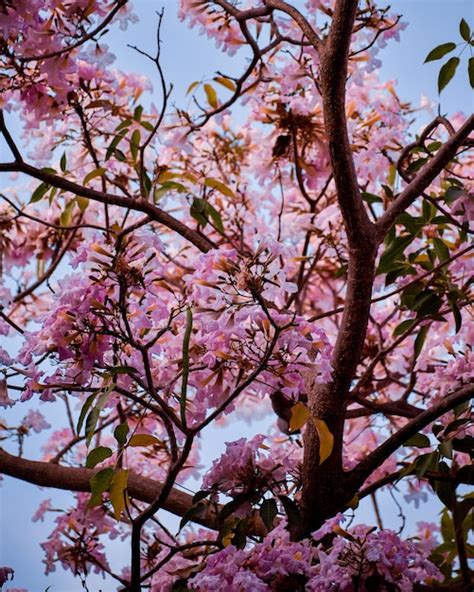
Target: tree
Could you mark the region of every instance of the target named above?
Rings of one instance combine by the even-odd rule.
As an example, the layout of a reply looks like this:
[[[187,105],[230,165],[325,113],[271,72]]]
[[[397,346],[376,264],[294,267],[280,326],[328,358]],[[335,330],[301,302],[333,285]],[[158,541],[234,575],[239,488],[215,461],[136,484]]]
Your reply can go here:
[[[2,273],[0,333],[22,342],[18,352],[0,349],[2,406],[33,400],[66,406],[68,425],[53,432],[42,459],[24,459],[21,453],[23,438],[49,427],[38,409],[30,410],[18,427],[2,421],[3,436],[20,446],[16,454],[0,450],[0,471],[14,478],[75,493],[76,506],[62,509],[53,532],[43,545],[48,572],[58,563],[83,579],[91,569],[108,573],[126,590],[271,590],[470,590],[472,546],[467,543],[473,499],[461,486],[473,482],[469,402],[473,396],[470,303],[468,176],[474,119],[439,115],[416,136],[411,127],[413,108],[400,100],[393,86],[376,79],[377,48],[399,33],[400,17],[368,0],[311,0],[304,5],[277,0],[237,3],[224,0],[180,0],[181,16],[193,26],[198,26],[228,54],[245,47],[250,56],[246,70],[237,78],[221,73],[190,85],[191,110],[170,110],[170,89],[160,63],[160,13],[156,54],[135,48],[155,64],[161,87],[161,106],[146,108],[139,102],[149,83],[132,73],[115,73],[103,39],[110,24],[133,18],[125,0],[7,1],[1,4],[2,48],[2,110],[0,128],[12,158],[0,163],[0,172],[20,175],[2,194]],[[390,530],[361,525],[343,529],[343,514],[355,510],[360,500],[404,479],[414,497],[431,488],[442,501],[441,544],[429,526],[413,540],[403,540]],[[193,496],[178,488],[198,466],[200,435],[215,421],[234,421],[244,409],[271,406],[278,416],[278,430],[233,442],[203,477],[201,490]],[[130,537],[130,565],[117,574],[108,565],[106,540],[118,536]],[[469,24],[460,23],[461,42],[436,47],[427,59],[439,59],[473,44]],[[15,110],[21,114],[30,156],[24,154],[7,123]],[[440,93],[454,74],[461,58],[452,57],[440,68]],[[182,517],[176,537],[158,520],[163,509]],[[247,121],[232,121],[231,110],[235,103],[245,103]],[[13,575],[8,566],[0,571],[0,583]],[[43,501],[36,517],[53,508]]]

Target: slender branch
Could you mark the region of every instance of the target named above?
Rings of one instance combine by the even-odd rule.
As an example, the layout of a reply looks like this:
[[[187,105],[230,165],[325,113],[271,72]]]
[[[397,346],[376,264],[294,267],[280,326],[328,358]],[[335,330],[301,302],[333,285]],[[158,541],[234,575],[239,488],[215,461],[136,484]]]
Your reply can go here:
[[[403,285],[387,293],[371,299],[371,304],[382,301],[404,291],[407,287],[435,273],[455,260],[471,251],[474,247],[470,245],[464,249],[456,253],[448,259],[442,262]],[[344,311],[344,307],[338,307],[338,308],[315,315],[309,318],[309,322],[313,322],[332,315],[338,314]]]
[[[116,5],[98,26],[88,33],[84,35],[77,41],[59,50],[43,54],[26,56],[22,58],[19,58],[20,62],[24,63],[32,61],[38,61],[60,56],[73,50],[79,47],[89,40],[92,39],[108,25],[116,14],[129,0],[118,0]]]
[[[383,215],[379,219],[376,224],[376,228],[378,240],[382,241],[386,233],[393,224],[398,216],[410,206],[413,202],[430,184],[456,155],[459,148],[467,139],[474,128],[474,116],[470,116],[460,128],[455,133],[451,134],[449,138],[430,161],[425,164],[418,173],[391,205]]]
[[[296,22],[303,33],[311,44],[316,50],[320,49],[322,44],[321,40],[310,24],[300,11],[283,0],[264,0],[266,7],[278,10],[287,14]]]
[[[4,119],[4,115],[2,110],[0,110],[0,132],[4,137],[7,144],[11,151],[14,157],[16,162],[23,162],[22,156],[16,144],[7,127]]]
[[[458,405],[470,400],[474,395],[474,383],[473,383],[457,389],[443,399],[437,404],[429,408],[407,423],[380,446],[366,457],[351,471],[349,479],[354,484],[358,486],[364,482],[366,478],[392,454],[407,440],[435,420],[451,410]]]
[[[64,257],[68,252],[71,245],[75,237],[76,231],[73,231],[47,270],[33,283],[21,292],[14,296],[13,301],[15,303],[21,302],[25,298],[30,295],[45,282],[47,282],[51,277],[60,264]]]

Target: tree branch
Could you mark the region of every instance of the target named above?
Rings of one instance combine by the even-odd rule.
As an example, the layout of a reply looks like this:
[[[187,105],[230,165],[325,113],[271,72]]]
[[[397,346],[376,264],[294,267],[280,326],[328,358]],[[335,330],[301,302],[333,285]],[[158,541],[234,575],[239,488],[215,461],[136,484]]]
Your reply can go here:
[[[193,244],[202,252],[206,252],[214,247],[213,243],[203,235],[192,229],[160,208],[141,197],[133,200],[129,198],[107,193],[88,188],[23,162],[14,162],[12,163],[0,163],[0,172],[20,172],[64,191],[102,203],[140,211],[147,214],[150,219],[159,223],[174,231]]]
[[[308,394],[309,407],[313,416],[324,420],[335,440],[331,456],[320,467],[318,434],[312,422],[308,422],[304,437],[302,507],[306,534],[317,528],[324,520],[346,502],[347,493],[342,484],[343,480],[342,453],[346,402],[350,386],[361,355],[368,324],[377,248],[374,225],[370,222],[361,197],[348,134],[345,107],[345,98],[349,51],[353,27],[357,12],[358,0],[337,0],[329,33],[321,49],[320,86],[323,102],[324,121],[337,197],[349,242],[349,257],[347,287],[343,316],[331,362],[333,370],[331,382],[324,385],[313,385]]]
[[[460,128],[458,131],[453,133],[430,161],[425,164],[414,178],[379,219],[376,224],[377,239],[381,242],[385,235],[400,214],[408,208],[413,202],[430,184],[444,168],[456,155],[458,149],[468,137],[470,133],[474,130],[474,116],[470,116]]]
[[[446,397],[436,405],[424,411],[407,423],[405,425],[371,453],[354,468],[349,475],[349,482],[351,482],[352,486],[358,488],[373,471],[377,468],[407,440],[435,420],[451,410],[458,405],[470,400],[474,395],[474,383],[473,383],[457,389]]]
[[[358,4],[358,0],[337,0],[330,30],[321,52],[320,75],[320,86],[323,103],[324,123],[339,202],[350,247],[358,247],[365,243],[374,243],[375,236],[374,227],[370,221],[361,197],[347,127],[345,103],[348,62],[353,25],[356,17]]]
[[[65,490],[73,492],[90,492],[90,478],[98,471],[94,469],[67,467],[43,461],[34,461],[12,455],[0,448],[0,473],[40,486]],[[130,473],[127,492],[130,497],[142,502],[153,503],[162,493],[162,484],[150,478]],[[192,495],[173,488],[167,496],[162,505],[163,509],[181,517],[193,506]],[[219,526],[216,519],[217,509],[202,515],[193,515],[192,521],[214,530],[218,530]],[[254,534],[262,536],[266,531],[262,522],[255,518],[252,530]]]
[[[320,49],[322,44],[321,40],[303,14],[293,6],[282,0],[264,0],[266,7],[278,10],[287,14],[297,23],[302,32],[311,44],[316,50]]]

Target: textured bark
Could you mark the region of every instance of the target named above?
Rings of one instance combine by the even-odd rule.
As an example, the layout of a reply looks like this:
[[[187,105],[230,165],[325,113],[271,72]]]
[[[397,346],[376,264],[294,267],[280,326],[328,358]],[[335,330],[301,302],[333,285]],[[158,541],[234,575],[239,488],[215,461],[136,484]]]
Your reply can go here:
[[[0,448],[0,473],[9,476],[40,486],[61,489],[74,492],[90,492],[90,478],[98,471],[94,469],[65,467],[54,463],[34,461],[12,455]],[[131,473],[128,480],[128,495],[132,498],[142,502],[151,503],[160,496],[162,489],[162,484],[152,479]],[[192,496],[173,487],[163,504],[163,508],[181,518],[192,506]],[[192,517],[192,521],[212,529],[218,529],[215,517],[217,512],[213,511]],[[265,534],[265,527],[259,519],[255,518],[252,529],[254,534]]]
[[[344,475],[342,465],[343,435],[347,396],[363,347],[368,324],[377,249],[374,226],[369,220],[360,193],[348,134],[345,107],[345,95],[348,59],[352,30],[357,10],[358,0],[337,0],[330,31],[321,51],[319,81],[323,102],[324,125],[330,154],[333,176],[337,191],[337,197],[348,239],[349,257],[346,296],[342,321],[332,360],[333,378],[329,384],[315,385],[309,391],[309,407],[313,416],[325,421],[334,438],[334,447],[331,455],[321,466],[319,462],[319,441],[317,431],[309,421],[304,438],[304,448],[302,506],[304,528],[300,536],[305,536],[318,527],[325,519],[350,500],[344,486]]]

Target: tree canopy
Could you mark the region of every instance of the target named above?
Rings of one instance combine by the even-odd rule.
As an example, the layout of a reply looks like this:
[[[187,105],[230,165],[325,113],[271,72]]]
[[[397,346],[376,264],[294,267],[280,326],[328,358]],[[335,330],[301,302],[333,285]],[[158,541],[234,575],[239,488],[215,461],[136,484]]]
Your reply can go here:
[[[85,588],[91,571],[115,578],[118,590],[228,592],[470,590],[473,582],[470,568],[473,495],[464,486],[473,483],[471,400],[473,395],[472,252],[472,154],[474,117],[439,113],[421,130],[413,123],[419,108],[403,101],[392,83],[379,80],[379,49],[397,40],[405,25],[401,17],[374,0],[244,0],[181,0],[176,3],[183,23],[212,38],[224,53],[248,52],[244,70],[237,76],[218,71],[189,84],[187,110],[171,105],[172,87],[160,61],[162,12],[156,14],[157,36],[134,50],[156,67],[157,87],[138,73],[117,71],[107,45],[108,28],[137,20],[127,0],[6,0],[0,3],[0,130],[6,150],[2,151],[0,207],[0,405],[5,407],[1,424],[0,473],[29,483],[73,492],[74,505],[57,509],[43,497],[34,519],[56,512],[55,527],[42,545],[47,574],[59,567],[72,571]],[[384,527],[376,496],[402,485],[417,504],[433,492],[443,504],[439,524],[420,522],[417,534],[407,539]],[[438,92],[466,71],[474,88],[473,35],[464,18],[450,40],[432,49],[425,61],[439,60]],[[273,413],[275,420],[267,434],[255,423],[203,472],[199,464],[203,438],[210,426]],[[129,562],[118,571],[111,567],[108,542],[118,537],[129,542]],[[365,497],[372,497],[378,524],[346,524]],[[24,439],[48,429],[48,439],[35,459],[23,457]],[[64,409],[65,424],[50,426],[41,412],[40,401]],[[164,510],[180,517],[178,532],[168,529],[160,519]],[[24,565],[0,567],[0,588]],[[20,424],[9,419],[9,406],[28,408]],[[202,484],[192,494],[182,489],[192,475]],[[11,132],[15,121],[21,121],[21,134]]]

